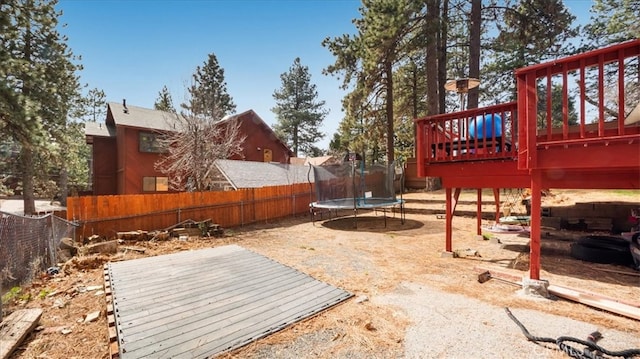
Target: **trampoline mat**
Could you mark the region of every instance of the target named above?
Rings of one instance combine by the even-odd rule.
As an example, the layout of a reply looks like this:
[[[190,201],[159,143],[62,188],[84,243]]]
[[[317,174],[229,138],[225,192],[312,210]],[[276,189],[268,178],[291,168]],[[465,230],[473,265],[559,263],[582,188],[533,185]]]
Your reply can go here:
[[[111,297],[120,358],[206,358],[238,348],[318,313],[350,298],[352,294],[315,279],[299,271],[236,245],[218,247],[125,261],[108,263],[105,267],[105,285],[111,287]]]
[[[377,208],[390,207],[403,204],[402,200],[390,198],[382,198],[373,197],[369,198],[356,198],[354,202],[354,198],[345,198],[320,201],[311,203],[311,207],[331,209],[354,209],[354,203],[357,209],[364,209],[368,208],[372,209]]]

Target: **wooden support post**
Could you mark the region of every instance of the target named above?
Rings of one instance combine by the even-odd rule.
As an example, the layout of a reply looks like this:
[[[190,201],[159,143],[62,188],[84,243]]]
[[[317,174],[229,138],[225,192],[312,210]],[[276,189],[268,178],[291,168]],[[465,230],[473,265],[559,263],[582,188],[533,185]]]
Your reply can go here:
[[[541,213],[541,199],[542,185],[541,172],[538,170],[532,170],[531,175],[531,206],[530,229],[530,278],[536,280],[540,280],[540,255]]]
[[[446,216],[445,214],[446,221],[446,235],[445,252],[452,252],[452,219],[453,215],[452,196],[452,190],[448,186],[445,190],[446,196]]]
[[[499,212],[501,211],[500,204],[500,189],[498,188],[493,188],[494,198],[495,203],[496,207],[496,216],[495,220],[496,224],[499,224],[500,218],[501,213]]]
[[[477,235],[482,235],[481,227],[482,221],[482,188],[478,188],[477,191]]]
[[[456,188],[454,193],[454,197],[453,206],[451,214],[453,216],[454,211],[455,212],[461,191],[461,188]]]

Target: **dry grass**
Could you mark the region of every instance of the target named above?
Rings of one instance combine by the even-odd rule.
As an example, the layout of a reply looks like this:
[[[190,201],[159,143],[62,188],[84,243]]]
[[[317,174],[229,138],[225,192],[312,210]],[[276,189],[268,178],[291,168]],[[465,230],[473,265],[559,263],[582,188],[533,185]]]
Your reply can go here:
[[[13,358],[108,358],[107,324],[105,316],[92,323],[81,323],[86,314],[96,311],[104,313],[106,306],[104,295],[95,296],[96,292],[82,292],[83,287],[103,284],[103,264],[108,260],[126,260],[135,258],[230,244],[237,244],[297,269],[318,279],[354,293],[357,299],[370,298],[402,289],[401,282],[407,281],[471,297],[500,306],[532,309],[592,323],[598,327],[616,329],[640,336],[640,327],[637,321],[567,301],[535,301],[516,295],[514,286],[495,280],[478,284],[476,267],[497,269],[525,276],[528,265],[528,253],[504,248],[492,241],[480,240],[475,234],[476,218],[454,217],[454,249],[472,248],[480,253],[481,257],[459,258],[441,258],[440,254],[444,247],[444,220],[437,218],[432,212],[444,209],[444,195],[440,193],[416,193],[407,195],[409,212],[405,225],[401,224],[398,216],[389,219],[385,228],[379,213],[360,216],[357,228],[353,228],[353,218],[347,217],[312,224],[308,217],[283,220],[279,223],[265,224],[227,231],[227,236],[220,239],[194,239],[178,241],[135,243],[139,247],[145,247],[145,254],[129,251],[112,257],[94,256],[76,258],[65,265],[63,273],[54,277],[40,279],[24,290],[33,293],[30,301],[15,300],[3,309],[7,312],[24,307],[42,307],[44,311],[39,330],[33,332]],[[294,342],[313,341],[307,345],[329,356],[344,356],[349,353],[359,353],[359,357],[402,356],[404,333],[412,319],[396,308],[353,299],[318,315],[253,343],[224,357],[253,357],[269,348]],[[629,301],[636,301],[640,296],[640,277],[623,275],[600,270],[612,267],[578,261],[568,257],[566,236],[555,232],[549,239],[543,240],[542,277],[554,284],[584,289]],[[545,205],[567,205],[573,202],[630,200],[627,194],[567,191],[545,199]],[[496,234],[510,249],[526,246],[527,238],[512,234]],[[461,210],[475,211],[475,192],[463,192]],[[495,211],[487,202],[484,207],[487,212]],[[68,334],[60,334],[62,327],[72,331]],[[49,294],[41,298],[37,297],[43,290]],[[55,305],[61,302],[66,303],[61,309]],[[320,335],[326,340],[314,341]]]

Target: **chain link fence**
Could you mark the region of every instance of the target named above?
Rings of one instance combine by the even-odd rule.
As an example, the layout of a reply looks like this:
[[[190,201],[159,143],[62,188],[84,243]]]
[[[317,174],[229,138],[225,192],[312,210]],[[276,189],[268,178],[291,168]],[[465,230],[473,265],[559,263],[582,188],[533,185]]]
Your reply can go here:
[[[4,212],[0,212],[0,295],[4,295],[12,287],[30,282],[34,276],[57,264],[57,250],[62,238],[67,237],[74,238],[76,226],[72,223],[51,214],[34,217],[23,216]],[[2,317],[2,309],[0,300],[0,320]]]

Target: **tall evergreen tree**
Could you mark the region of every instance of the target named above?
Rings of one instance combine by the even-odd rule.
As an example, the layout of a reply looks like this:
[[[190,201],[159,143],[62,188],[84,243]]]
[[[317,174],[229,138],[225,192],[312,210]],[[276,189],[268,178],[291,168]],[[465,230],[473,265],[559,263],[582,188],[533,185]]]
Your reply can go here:
[[[573,48],[567,41],[577,36],[577,28],[572,25],[575,19],[561,0],[520,0],[516,2],[509,0],[502,6],[493,6],[487,9],[491,14],[499,34],[490,42],[490,60],[485,64],[484,73],[484,78],[491,78],[491,82],[485,81],[482,85],[491,92],[497,103],[515,99],[515,90],[514,71],[519,68],[567,55],[573,52]]]
[[[224,76],[224,70],[219,64],[216,56],[213,53],[208,55],[208,58],[202,67],[198,66],[193,76],[193,83],[188,89],[189,98],[187,103],[182,103],[182,108],[186,110],[194,116],[216,121],[220,120],[225,116],[235,112],[236,107],[231,96],[227,93],[227,85]]]
[[[376,103],[384,109],[385,147],[387,163],[393,162],[395,158],[394,149],[394,96],[393,71],[400,58],[400,54],[405,53],[405,36],[415,24],[412,17],[421,6],[420,2],[404,0],[364,0],[360,11],[363,17],[354,21],[359,34],[352,37],[348,35],[332,39],[325,39],[322,44],[329,49],[336,58],[336,62],[324,70],[329,74],[345,73],[344,86],[348,87],[352,80],[356,80],[360,92],[368,88],[367,96],[363,97],[372,103]],[[377,115],[371,119],[380,119]]]
[[[592,15],[588,24],[583,27],[586,33],[584,47],[579,51],[583,51],[634,39],[640,38],[640,23],[638,20],[640,17],[640,2],[636,0],[594,0],[590,11]]]
[[[84,112],[83,118],[85,121],[92,122],[102,121],[105,119],[106,111],[106,95],[104,91],[98,88],[94,88],[89,90],[87,94],[83,99],[84,104],[83,104],[82,108]]]
[[[56,28],[61,13],[55,10],[56,0],[7,0],[0,4],[0,11],[3,15],[0,19],[0,41],[3,49],[0,53],[5,60],[0,63],[0,90],[2,94],[0,101],[0,128],[5,136],[14,140],[20,147],[20,167],[25,214],[35,213],[34,180],[36,173],[43,173],[37,169],[38,159],[45,161],[51,156],[58,154],[50,145],[54,143],[64,143],[68,119],[73,103],[79,100],[79,82],[75,72],[80,68],[74,62],[73,54],[66,44],[67,39],[59,34]]]
[[[154,109],[167,112],[176,112],[174,107],[172,98],[170,93],[168,89],[165,84],[159,93],[157,98],[154,104]]]
[[[272,110],[276,115],[277,122],[274,127],[276,134],[291,147],[296,156],[300,153],[312,156],[318,155],[318,148],[313,145],[325,136],[320,130],[321,124],[328,112],[324,107],[326,101],[318,101],[318,94],[315,85],[311,83],[311,76],[307,67],[301,64],[300,58],[296,58],[288,72],[281,74],[282,87],[274,92],[273,97],[277,104]]]

